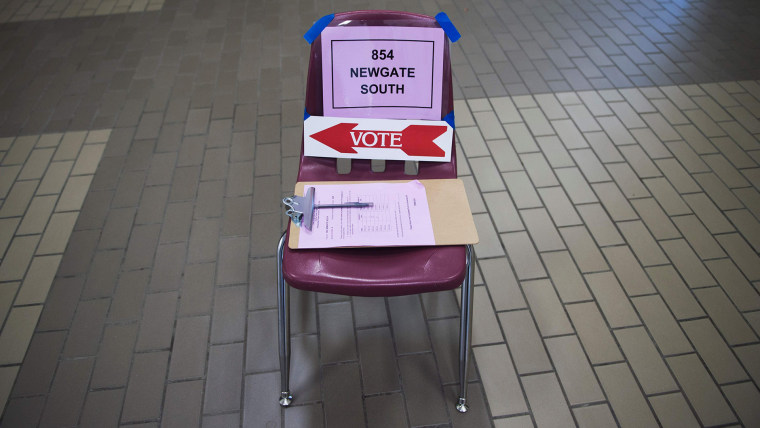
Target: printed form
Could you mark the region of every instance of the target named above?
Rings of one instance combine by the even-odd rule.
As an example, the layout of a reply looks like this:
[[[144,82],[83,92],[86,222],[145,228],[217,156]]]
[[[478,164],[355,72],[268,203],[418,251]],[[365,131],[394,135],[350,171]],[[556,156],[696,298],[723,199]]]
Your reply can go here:
[[[405,183],[375,183],[319,185],[309,186],[315,188],[315,204],[335,204],[351,202],[371,202],[373,207],[351,208],[323,208],[314,210],[314,217],[311,231],[301,228],[299,233],[298,248],[308,248],[410,246],[434,245],[435,241],[425,187],[418,180]]]

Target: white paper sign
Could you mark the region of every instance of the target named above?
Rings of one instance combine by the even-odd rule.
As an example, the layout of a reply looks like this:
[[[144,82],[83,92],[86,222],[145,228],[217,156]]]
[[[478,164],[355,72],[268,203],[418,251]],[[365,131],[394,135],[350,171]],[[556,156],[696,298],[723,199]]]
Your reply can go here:
[[[448,162],[451,157],[451,151],[453,140],[453,129],[444,121],[354,118],[311,116],[304,121],[304,152],[306,156],[340,158],[373,159]]]
[[[322,49],[324,116],[441,120],[441,111],[444,47],[444,33],[441,28],[407,27],[338,26],[325,28],[321,33]]]

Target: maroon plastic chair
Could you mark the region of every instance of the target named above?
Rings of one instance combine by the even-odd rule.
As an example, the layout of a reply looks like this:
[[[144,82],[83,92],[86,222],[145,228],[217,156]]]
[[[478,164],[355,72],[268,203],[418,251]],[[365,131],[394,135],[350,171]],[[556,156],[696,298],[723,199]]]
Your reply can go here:
[[[456,409],[466,413],[467,370],[471,344],[472,296],[472,249],[470,245],[453,246],[292,250],[286,245],[291,225],[289,224],[278,245],[277,262],[279,344],[281,377],[281,395],[279,401],[283,407],[289,406],[293,399],[289,386],[290,349],[289,290],[288,285],[303,290],[354,296],[387,297],[450,290],[462,285],[461,302],[459,369],[460,390]],[[298,181],[398,180],[456,178],[456,157],[453,151],[450,163],[420,162],[417,175],[406,175],[403,161],[387,161],[384,172],[372,172],[370,160],[352,160],[350,174],[337,173],[337,159],[331,158],[304,157],[302,143]],[[439,27],[437,22],[433,17],[403,12],[379,11],[356,11],[336,14],[329,26],[345,25],[374,26]],[[308,115],[323,116],[321,45],[321,38],[317,37],[311,46],[305,105]],[[441,118],[454,110],[449,49],[447,43],[444,48],[444,63]]]

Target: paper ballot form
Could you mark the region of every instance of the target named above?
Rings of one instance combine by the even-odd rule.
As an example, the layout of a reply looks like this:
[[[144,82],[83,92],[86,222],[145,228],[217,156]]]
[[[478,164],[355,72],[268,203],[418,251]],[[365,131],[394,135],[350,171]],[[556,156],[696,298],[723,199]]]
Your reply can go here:
[[[337,204],[351,202],[372,202],[372,207],[350,208],[324,208],[314,210],[314,217],[311,231],[294,226],[290,227],[289,248],[296,249],[349,247],[374,247],[452,245],[473,244],[479,242],[463,184],[459,179],[434,179],[434,180],[351,182],[318,182],[296,183],[295,195],[303,195],[309,187],[315,188],[315,204]]]
[[[340,204],[348,202],[372,202],[372,207],[352,208],[328,208],[315,210],[311,230],[301,229],[299,243],[299,248],[322,248],[354,246],[397,246],[434,245],[435,243],[425,187],[417,180],[406,183],[367,183],[347,185],[339,184],[307,186],[315,189],[315,204]]]

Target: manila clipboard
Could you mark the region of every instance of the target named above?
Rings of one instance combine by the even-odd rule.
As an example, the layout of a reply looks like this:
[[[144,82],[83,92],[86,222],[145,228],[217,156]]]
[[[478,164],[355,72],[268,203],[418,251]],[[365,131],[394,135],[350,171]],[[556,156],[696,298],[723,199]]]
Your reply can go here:
[[[463,183],[460,179],[432,179],[428,180],[419,180],[425,187],[436,246],[449,245],[459,245],[476,244],[479,240]],[[326,181],[318,182],[297,182],[294,195],[303,196],[305,186],[319,184],[343,184],[366,183],[378,183],[378,181],[348,181],[342,182]],[[290,249],[299,249],[298,245],[301,228],[293,226],[290,229],[288,244]],[[390,183],[403,183],[411,180],[395,180],[393,181],[379,181]]]

